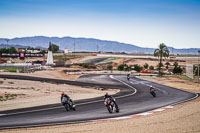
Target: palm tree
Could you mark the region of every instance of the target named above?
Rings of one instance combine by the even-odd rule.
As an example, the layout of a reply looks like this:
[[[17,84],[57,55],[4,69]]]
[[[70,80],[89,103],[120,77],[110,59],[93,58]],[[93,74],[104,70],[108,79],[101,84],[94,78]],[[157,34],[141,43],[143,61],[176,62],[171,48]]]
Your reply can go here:
[[[155,49],[154,53],[154,57],[155,56],[159,58],[159,63],[158,67],[159,71],[159,75],[161,76],[161,72],[162,62],[162,58],[164,57],[168,57],[169,55],[169,51],[167,47],[164,43],[162,43],[160,44],[158,49]]]

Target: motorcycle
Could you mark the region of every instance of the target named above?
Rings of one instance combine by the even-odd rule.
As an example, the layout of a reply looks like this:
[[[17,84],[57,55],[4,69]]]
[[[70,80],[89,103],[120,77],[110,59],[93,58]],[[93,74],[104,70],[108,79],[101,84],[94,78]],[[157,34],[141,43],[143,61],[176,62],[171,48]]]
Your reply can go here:
[[[62,99],[62,103],[66,110],[67,111],[73,110],[74,112],[76,110],[76,106],[73,104],[71,100],[66,98],[67,97],[63,97]]]
[[[150,91],[150,94],[154,97],[156,97],[156,95],[155,91]]]
[[[115,99],[112,100],[111,98],[106,98],[104,102],[104,103],[107,108],[109,113],[113,113],[114,111],[118,113],[119,112],[119,108],[117,104],[116,103]]]
[[[128,73],[127,78],[128,82],[130,79],[130,75]]]
[[[130,79],[130,77],[127,77],[128,82]]]

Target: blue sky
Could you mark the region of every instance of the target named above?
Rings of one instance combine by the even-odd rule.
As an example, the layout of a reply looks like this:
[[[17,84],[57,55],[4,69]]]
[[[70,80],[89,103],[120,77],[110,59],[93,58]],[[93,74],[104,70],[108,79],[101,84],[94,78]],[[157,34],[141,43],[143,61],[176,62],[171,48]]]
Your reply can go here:
[[[37,35],[64,37],[64,36],[79,37],[94,38],[106,40],[110,40],[133,44],[143,47],[151,47],[156,48],[160,43],[164,43],[169,46],[172,46],[176,48],[200,48],[200,0],[0,0],[0,38],[10,38],[30,36],[39,36]]]

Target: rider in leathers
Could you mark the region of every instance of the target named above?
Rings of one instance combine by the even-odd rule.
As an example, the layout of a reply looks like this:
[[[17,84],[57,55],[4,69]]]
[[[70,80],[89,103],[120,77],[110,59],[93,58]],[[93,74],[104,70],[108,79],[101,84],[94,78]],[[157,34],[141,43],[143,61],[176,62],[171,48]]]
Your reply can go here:
[[[155,91],[155,88],[152,86],[150,86],[149,90],[150,94],[152,91]]]
[[[107,93],[106,93],[104,97],[104,102],[106,98],[110,98],[110,100],[114,102],[115,103],[116,103],[113,97]]]
[[[61,94],[61,104],[62,102],[63,97],[66,97],[68,101],[69,99],[72,104],[73,106],[74,104],[74,103],[70,97],[66,94],[63,92]]]

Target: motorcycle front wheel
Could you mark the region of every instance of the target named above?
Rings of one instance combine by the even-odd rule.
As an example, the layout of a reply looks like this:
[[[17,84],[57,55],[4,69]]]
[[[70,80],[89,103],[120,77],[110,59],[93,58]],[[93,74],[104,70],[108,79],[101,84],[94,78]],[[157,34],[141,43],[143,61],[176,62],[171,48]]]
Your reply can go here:
[[[69,104],[65,104],[65,107],[66,111],[70,111],[70,105]]]
[[[107,108],[109,113],[113,113],[111,112],[113,111],[111,105],[108,105]]]

